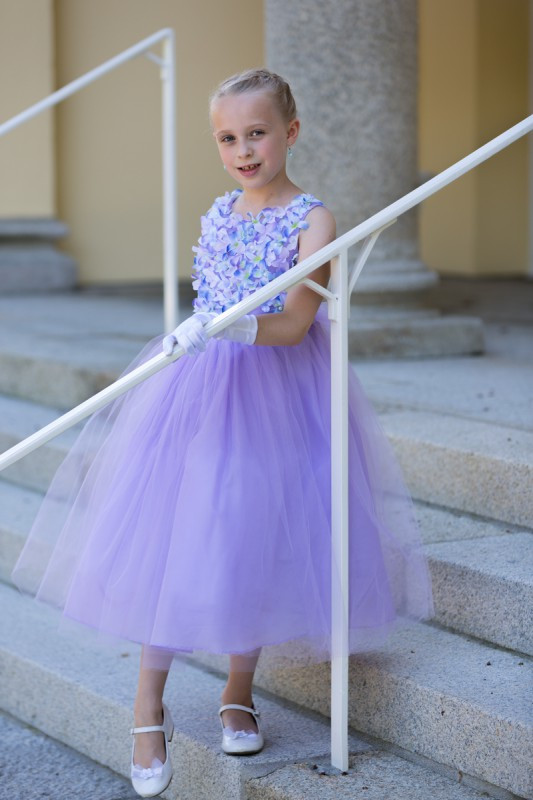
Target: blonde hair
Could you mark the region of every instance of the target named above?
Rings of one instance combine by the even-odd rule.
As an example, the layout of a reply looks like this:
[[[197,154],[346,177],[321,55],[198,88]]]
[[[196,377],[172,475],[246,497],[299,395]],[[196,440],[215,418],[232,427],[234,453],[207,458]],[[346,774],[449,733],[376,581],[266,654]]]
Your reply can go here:
[[[252,69],[235,74],[223,81],[211,95],[209,103],[210,110],[215,101],[225,96],[239,94],[247,92],[263,90],[271,93],[284,120],[289,122],[296,118],[297,114],[296,104],[289,85],[281,76],[266,69]]]

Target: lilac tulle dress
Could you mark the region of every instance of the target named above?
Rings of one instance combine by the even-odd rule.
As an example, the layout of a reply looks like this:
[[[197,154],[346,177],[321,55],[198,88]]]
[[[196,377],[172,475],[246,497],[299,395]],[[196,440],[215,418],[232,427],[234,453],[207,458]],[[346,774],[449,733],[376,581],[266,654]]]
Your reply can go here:
[[[109,635],[173,652],[249,653],[260,647],[295,658],[326,660],[331,656],[330,437],[330,358],[329,321],[323,304],[303,341],[298,346],[252,346],[211,338],[204,353],[179,359],[90,418],[52,482],[14,572],[14,582],[40,599],[63,609],[64,616]],[[377,646],[399,625],[433,616],[431,581],[407,491],[389,445],[352,369],[349,376],[350,651],[356,652]],[[320,202],[308,194],[298,194],[286,208],[266,208],[254,218],[232,211],[240,189],[217,199],[204,218],[194,266],[195,309],[221,312],[296,263],[299,231],[308,227],[305,216]],[[127,371],[161,351],[161,336],[149,342]],[[283,310],[283,294],[256,310],[259,315]]]

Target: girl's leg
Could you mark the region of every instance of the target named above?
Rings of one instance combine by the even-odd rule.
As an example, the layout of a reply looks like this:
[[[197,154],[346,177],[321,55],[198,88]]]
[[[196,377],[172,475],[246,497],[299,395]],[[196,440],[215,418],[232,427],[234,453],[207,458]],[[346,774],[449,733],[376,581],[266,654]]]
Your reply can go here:
[[[172,659],[171,655],[157,653],[157,663],[153,660],[150,648],[144,646],[142,650],[138,685],[134,708],[134,727],[141,727],[162,724],[163,720],[162,698],[165,685]],[[144,767],[150,767],[154,758],[159,758],[161,762],[165,762],[165,753],[164,734],[159,732],[135,734],[134,764]]]
[[[237,704],[249,707],[252,705],[252,683],[260,651],[260,649],[252,654],[246,655],[236,655],[230,656],[230,669],[227,683],[222,695],[222,704]],[[257,726],[253,717],[248,713],[238,710],[229,710],[222,713],[223,725],[234,730],[257,731]]]

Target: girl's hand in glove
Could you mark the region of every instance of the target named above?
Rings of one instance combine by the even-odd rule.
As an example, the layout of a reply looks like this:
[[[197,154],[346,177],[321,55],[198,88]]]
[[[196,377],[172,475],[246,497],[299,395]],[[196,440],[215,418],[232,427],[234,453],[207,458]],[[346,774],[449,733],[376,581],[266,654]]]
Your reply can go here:
[[[196,355],[206,350],[208,338],[205,331],[204,326],[214,318],[214,314],[207,312],[200,312],[194,314],[183,322],[171,333],[164,337],[163,342],[163,351],[168,356],[172,354],[176,345],[183,347],[187,355]]]
[[[188,355],[195,355],[206,350],[207,339],[204,326],[218,315],[212,312],[200,312],[194,314],[182,323],[170,334],[163,339],[163,349],[166,355],[171,355],[176,344],[183,347]],[[256,341],[258,324],[256,315],[245,315],[214,336],[218,339],[225,339],[251,345]]]

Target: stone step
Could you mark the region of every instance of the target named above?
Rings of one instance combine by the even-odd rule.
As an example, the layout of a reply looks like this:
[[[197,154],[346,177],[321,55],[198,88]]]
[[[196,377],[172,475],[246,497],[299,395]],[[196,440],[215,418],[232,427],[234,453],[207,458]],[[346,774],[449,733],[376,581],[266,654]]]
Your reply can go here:
[[[81,292],[63,296],[53,295],[45,297],[10,297],[8,301],[0,299],[0,392],[65,409],[71,408],[107,385],[116,378],[149,340],[163,330],[162,302],[159,298],[137,299],[118,297],[102,297]],[[187,310],[181,309],[182,319],[192,312],[190,306]]]
[[[349,774],[322,775],[329,761],[330,727],[324,717],[256,690],[255,699],[261,710],[266,745],[262,753],[245,758],[228,757],[219,751],[220,733],[216,713],[225,679],[180,660],[170,673],[165,696],[175,721],[175,733],[170,749],[175,775],[169,788],[162,796],[168,800],[235,800],[286,800],[315,796],[337,798],[362,796],[375,800],[390,797],[408,800],[474,800],[489,796],[508,799],[508,793],[457,770],[431,762],[360,734],[350,736],[351,761]],[[0,585],[0,600],[4,611],[0,623],[0,671],[2,675],[1,708],[124,777],[129,774],[131,709],[137,677],[138,647],[129,644],[118,650],[95,646],[79,628],[57,631],[58,613]],[[511,762],[506,764],[507,747],[519,721],[509,718],[510,731],[502,737],[497,760],[508,774],[514,775],[518,757],[516,751]]]
[[[350,358],[388,359],[393,358],[437,358],[461,355],[481,354],[484,349],[484,337],[482,321],[473,317],[420,315],[413,312],[404,314],[403,318],[389,319],[382,315],[375,320],[368,319],[357,309],[352,309],[352,318],[349,325],[349,348]]]
[[[55,800],[87,800],[91,798],[98,800],[133,800],[130,782],[83,756],[71,748],[64,745],[6,714],[0,714],[0,735],[2,739],[2,761],[10,767],[2,771],[0,795],[4,800],[34,800],[48,798]]]
[[[380,418],[383,428],[391,441],[401,465],[407,485],[415,498],[438,505],[454,508],[527,527],[533,527],[533,431],[451,415],[420,410],[391,410],[381,413]]]
[[[380,649],[355,656],[350,661],[349,684],[350,688],[349,723],[356,730],[395,744],[407,750],[504,789],[521,797],[530,797],[533,792],[533,717],[531,709],[532,662],[528,657],[428,624],[415,624],[410,628],[398,631]],[[263,689],[327,716],[330,708],[330,671],[327,665],[276,670],[268,665],[268,654],[264,652],[257,671],[256,682]],[[195,656],[197,661],[213,668],[222,668],[221,659],[211,656]]]
[[[76,426],[58,436],[6,469],[1,472],[2,479],[40,491],[45,491],[57,469],[78,435],[81,426]],[[58,418],[60,412],[54,408],[22,399],[0,395],[0,453],[5,451],[20,441]]]
[[[361,798],[368,800],[409,800],[420,797],[424,800],[443,797],[447,800],[455,800],[458,787],[444,789],[450,793],[441,795],[442,787],[440,783],[437,785],[413,763],[406,768],[400,778],[391,761],[394,757],[387,753],[381,753],[379,759],[362,752],[350,758],[350,774],[340,779],[331,779],[320,764],[309,769],[307,765],[288,765],[263,777],[250,781],[246,800],[316,800],[355,800]],[[477,797],[496,796],[480,788],[481,794],[473,793]],[[510,800],[512,796],[505,794]]]
[[[117,331],[96,332],[83,326],[77,331],[69,320],[62,329],[46,328],[37,335],[33,325],[29,330],[13,332],[0,329],[0,392],[66,409],[72,408],[116,379],[147,342],[139,333],[123,334]],[[461,329],[451,318],[417,320],[410,340],[404,322],[379,323],[367,321],[357,322],[350,330],[350,357],[355,358],[383,356],[430,356],[436,348],[438,355],[451,355],[464,352],[464,348],[456,339]],[[431,331],[418,331],[418,327],[432,325]]]
[[[431,571],[436,614],[433,620],[445,626],[507,648],[533,655],[533,540],[531,530],[415,501],[414,508]]]
[[[82,293],[74,293],[66,297],[51,296],[41,300],[34,298],[13,298],[10,307],[0,301],[0,392],[53,405],[63,409],[71,408],[108,384],[117,377],[148,340],[162,331],[161,301],[92,296]],[[364,309],[359,309],[350,323],[350,352],[352,358],[379,357],[450,355],[481,351],[483,338],[481,323],[474,318],[442,317],[426,312],[382,312],[377,320]],[[182,320],[191,313],[190,303],[180,309]]]
[[[426,547],[430,564],[436,613],[434,620],[448,627],[533,656],[533,535],[529,532],[523,532],[463,541],[434,544]]]
[[[497,337],[492,327],[489,331],[489,353],[480,358],[449,358],[430,361],[420,360],[359,361],[354,364],[356,373],[370,399],[380,411],[408,409],[461,417],[514,428],[533,429],[533,364],[529,355],[531,351],[531,334],[527,328],[523,332],[513,329],[507,332],[510,341],[502,345],[500,327]]]
[[[21,550],[27,534],[36,515],[42,498],[42,494],[32,490],[0,480],[0,581],[9,582],[11,573],[16,560]]]
[[[7,343],[0,333],[0,393],[34,401],[67,410],[79,404],[114,381],[145,343],[136,339],[131,340],[110,336],[96,337],[86,333],[69,331],[67,337],[43,336],[36,338],[33,333],[18,333],[14,340],[12,336]]]
[[[431,571],[436,611],[435,620],[443,625],[505,647],[533,655],[533,633],[531,623],[533,615],[533,539],[531,533],[522,529],[447,511],[418,504],[415,508]],[[42,493],[0,479],[0,580],[9,582],[12,569],[42,500]]]

